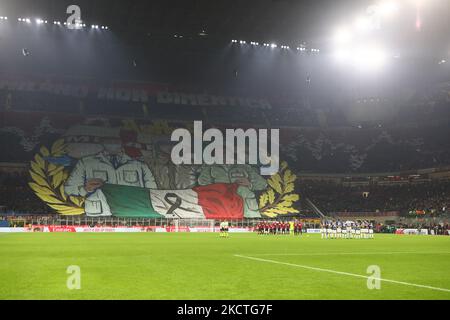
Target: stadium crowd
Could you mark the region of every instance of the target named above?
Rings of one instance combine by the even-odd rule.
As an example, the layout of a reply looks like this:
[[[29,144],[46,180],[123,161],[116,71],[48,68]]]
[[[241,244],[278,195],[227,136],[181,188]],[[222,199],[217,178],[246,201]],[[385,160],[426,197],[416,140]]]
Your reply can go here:
[[[52,211],[42,200],[37,197],[28,185],[29,179],[28,173],[0,173],[0,213],[19,214],[25,213],[26,214],[43,214],[43,215],[52,213]]]
[[[449,207],[450,203],[450,181],[439,182],[435,181],[423,183],[399,185],[391,186],[379,185],[355,187],[345,186],[328,182],[311,182],[313,181],[299,185],[300,193],[309,198],[318,208],[326,213],[347,212],[378,212],[397,211],[402,215],[407,215],[426,214],[430,216],[438,216],[450,213]]]

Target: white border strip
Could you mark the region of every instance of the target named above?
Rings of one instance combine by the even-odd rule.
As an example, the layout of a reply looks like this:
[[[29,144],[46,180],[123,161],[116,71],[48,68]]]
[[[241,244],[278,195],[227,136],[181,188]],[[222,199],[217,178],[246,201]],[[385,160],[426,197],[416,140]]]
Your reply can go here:
[[[308,253],[266,253],[257,254],[255,253],[251,255],[262,256],[316,256],[339,255],[384,255],[407,254],[412,254],[416,255],[427,254],[450,254],[450,252],[422,252],[407,251],[403,252],[346,252],[348,253],[342,252],[330,252]]]
[[[330,273],[349,276],[367,279],[378,280],[398,284],[415,287],[422,288],[439,291],[448,292],[450,293],[450,289],[429,286],[399,281],[387,279],[379,278],[375,278],[363,275],[356,274],[320,268],[303,265],[301,265],[273,260],[259,258],[235,254],[234,256],[236,257],[263,262],[283,265],[317,271]]]

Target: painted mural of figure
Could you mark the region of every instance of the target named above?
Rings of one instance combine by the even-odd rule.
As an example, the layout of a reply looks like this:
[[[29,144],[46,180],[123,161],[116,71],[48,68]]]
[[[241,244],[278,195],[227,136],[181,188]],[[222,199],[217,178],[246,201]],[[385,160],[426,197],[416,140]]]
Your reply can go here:
[[[74,159],[80,159],[89,156],[95,155],[101,152],[103,148],[99,139],[106,137],[119,137],[120,133],[120,128],[94,126],[83,124],[81,125],[76,125],[68,128],[64,135],[65,142],[67,146],[68,156]]]
[[[100,189],[105,183],[129,186],[143,187],[153,189],[157,187],[154,176],[148,166],[144,163],[129,156],[125,151],[122,145],[123,141],[117,138],[101,137],[101,143],[104,149],[98,154],[81,158],[76,164],[65,184],[65,192],[69,195],[81,196],[86,197],[85,206],[85,211],[88,216],[107,216],[111,215],[111,211],[104,195]]]
[[[265,179],[260,175],[258,169],[252,166],[243,164],[238,164],[234,165],[220,165],[204,166],[201,170],[198,180],[199,185],[205,185],[217,183],[234,183],[239,185],[237,192],[244,200],[244,217],[248,218],[261,217],[256,196],[254,192],[266,189],[267,183]]]
[[[166,140],[156,142],[154,147],[155,153],[153,157],[144,159],[149,165],[154,175],[158,189],[165,190],[174,190],[189,189],[197,185],[196,169],[192,166],[188,165],[175,165],[171,160],[171,150],[173,145]]]

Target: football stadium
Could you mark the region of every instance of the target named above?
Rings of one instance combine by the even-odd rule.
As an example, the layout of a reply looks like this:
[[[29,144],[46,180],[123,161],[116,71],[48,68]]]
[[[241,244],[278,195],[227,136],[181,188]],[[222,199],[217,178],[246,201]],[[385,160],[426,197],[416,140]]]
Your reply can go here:
[[[450,0],[336,0],[332,1],[236,0],[106,0],[2,0],[0,10],[0,300],[130,300],[231,301],[318,300],[450,300]],[[245,314],[270,314],[270,310],[240,309]],[[186,306],[179,314],[196,314]]]

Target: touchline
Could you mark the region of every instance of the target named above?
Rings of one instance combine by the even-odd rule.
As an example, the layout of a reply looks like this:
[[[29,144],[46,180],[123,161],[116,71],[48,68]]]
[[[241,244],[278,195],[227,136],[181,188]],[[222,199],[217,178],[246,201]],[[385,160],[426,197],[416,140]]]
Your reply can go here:
[[[239,164],[260,165],[260,175],[272,175],[278,172],[279,168],[279,129],[255,129],[251,128],[244,131],[243,129],[225,129],[225,137],[220,129],[212,128],[203,131],[202,121],[194,121],[193,138],[189,130],[182,128],[175,129],[171,135],[171,142],[179,142],[172,148],[171,155],[172,162],[176,165],[204,165],[228,165]],[[270,142],[270,156],[268,152],[268,146]],[[270,140],[267,132],[270,131]],[[225,160],[224,157],[224,149],[225,151]]]

